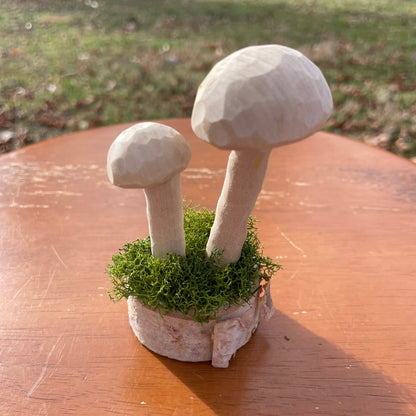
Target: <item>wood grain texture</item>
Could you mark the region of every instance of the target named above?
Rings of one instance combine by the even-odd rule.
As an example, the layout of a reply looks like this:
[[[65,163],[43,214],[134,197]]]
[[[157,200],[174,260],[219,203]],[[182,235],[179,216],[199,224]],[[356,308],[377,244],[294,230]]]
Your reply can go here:
[[[203,415],[412,415],[416,414],[416,171],[413,164],[390,154],[338,136],[319,133],[303,141],[272,151],[264,185],[254,212],[266,254],[279,260],[285,269],[278,273],[270,289],[277,312],[270,321],[262,323],[249,343],[240,350],[228,369],[215,369],[208,363],[182,363],[155,355],[140,344],[129,327],[125,300],[113,305],[105,291],[110,286],[104,271],[112,256],[125,242],[148,235],[143,192],[119,189],[109,183],[106,176],[106,154],[111,143],[125,125],[77,133],[49,140],[0,157],[0,415]],[[213,210],[222,187],[228,153],[213,148],[194,137],[188,120],[164,121],[183,134],[192,148],[193,158],[182,176],[183,197]]]

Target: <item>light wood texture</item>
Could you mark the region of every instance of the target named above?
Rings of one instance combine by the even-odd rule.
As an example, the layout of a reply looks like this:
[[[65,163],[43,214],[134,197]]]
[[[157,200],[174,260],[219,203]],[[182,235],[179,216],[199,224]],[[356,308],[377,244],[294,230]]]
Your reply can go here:
[[[415,415],[416,405],[416,168],[408,161],[342,137],[321,133],[271,152],[266,179],[253,214],[260,220],[259,231],[267,255],[279,260],[284,266],[272,283],[271,292],[277,312],[268,322],[262,322],[251,340],[241,348],[227,370],[213,368],[210,363],[183,363],[153,354],[138,342],[128,323],[126,301],[112,304],[105,292],[109,285],[104,271],[112,256],[126,242],[148,235],[144,195],[136,190],[119,189],[109,184],[106,173],[106,155],[111,142],[126,125],[77,133],[43,142],[0,157],[0,415],[223,415]],[[182,177],[183,197],[214,210],[222,186],[228,154],[194,138],[189,120],[173,120],[166,122],[184,135],[193,150],[193,157]]]
[[[192,127],[197,136],[219,148],[231,150],[243,150],[252,149],[264,151],[282,144],[299,140],[316,132],[324,126],[333,109],[333,102],[330,89],[320,69],[301,52],[281,45],[270,44],[250,46],[236,51],[217,62],[200,84],[196,96],[191,118]]]
[[[330,89],[320,69],[299,51],[280,45],[251,45],[227,56],[214,66],[199,86],[195,100],[191,118],[192,129],[198,137],[221,149],[233,150],[230,155],[224,185],[216,209],[216,215],[206,247],[208,256],[216,249],[222,252],[221,262],[225,264],[234,263],[239,260],[247,232],[247,221],[251,214],[262,186],[271,149],[283,144],[300,140],[320,130],[325,124],[334,107]]]
[[[154,256],[161,258],[170,253],[185,255],[185,237],[183,219],[183,201],[180,174],[187,166],[191,157],[191,149],[183,136],[174,129],[164,124],[152,122],[142,122],[134,125],[122,131],[110,146],[107,157],[107,171],[110,182],[123,188],[144,189],[146,199],[147,213],[151,243],[151,251]]]

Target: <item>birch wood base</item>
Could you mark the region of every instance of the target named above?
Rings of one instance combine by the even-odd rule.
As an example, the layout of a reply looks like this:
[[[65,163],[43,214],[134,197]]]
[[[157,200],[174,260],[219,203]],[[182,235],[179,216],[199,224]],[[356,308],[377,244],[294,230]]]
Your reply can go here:
[[[218,313],[217,318],[201,324],[181,314],[174,313],[163,315],[158,311],[152,310],[146,306],[137,298],[132,296],[128,298],[128,311],[130,324],[135,334],[141,343],[153,352],[176,360],[193,362],[204,361],[210,361],[214,367],[227,368],[230,360],[237,350],[247,343],[256,329],[262,317],[269,319],[274,311],[269,291],[269,284],[252,299],[249,303],[241,306],[233,306]]]

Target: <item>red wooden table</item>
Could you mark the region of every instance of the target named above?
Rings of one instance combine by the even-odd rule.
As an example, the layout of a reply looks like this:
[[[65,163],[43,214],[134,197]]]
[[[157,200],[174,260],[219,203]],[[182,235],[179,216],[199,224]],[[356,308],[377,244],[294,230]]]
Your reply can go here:
[[[407,161],[386,152],[334,135],[319,133],[303,141],[274,150],[254,214],[259,221],[259,234],[267,255],[279,261],[285,269],[277,273],[272,284],[272,295],[277,312],[269,322],[263,322],[249,343],[240,350],[228,369],[215,369],[208,363],[182,363],[152,354],[138,342],[129,327],[125,300],[113,305],[105,290],[110,287],[105,270],[113,254],[125,243],[147,235],[144,193],[110,186],[106,176],[106,156],[109,145],[126,124],[73,134],[43,142],[0,157],[0,415],[228,415],[416,415],[416,167]],[[188,119],[164,121],[184,134],[194,153],[183,178],[184,198],[214,210],[222,184],[228,155],[195,138]]]

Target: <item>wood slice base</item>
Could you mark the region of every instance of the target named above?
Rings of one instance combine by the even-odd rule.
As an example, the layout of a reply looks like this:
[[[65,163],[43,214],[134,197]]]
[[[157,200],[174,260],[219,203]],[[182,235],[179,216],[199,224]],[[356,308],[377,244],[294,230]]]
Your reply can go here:
[[[248,342],[258,325],[261,318],[270,318],[274,311],[270,295],[269,285],[268,284],[247,303],[241,306],[232,306],[217,313],[217,319],[213,319],[205,323],[198,323],[191,318],[178,313],[171,313],[163,315],[158,311],[153,310],[146,306],[136,297],[128,297],[128,306],[129,322],[135,334],[141,343],[153,352],[176,360],[189,362],[210,361],[214,367],[227,368],[230,360],[237,350]]]

